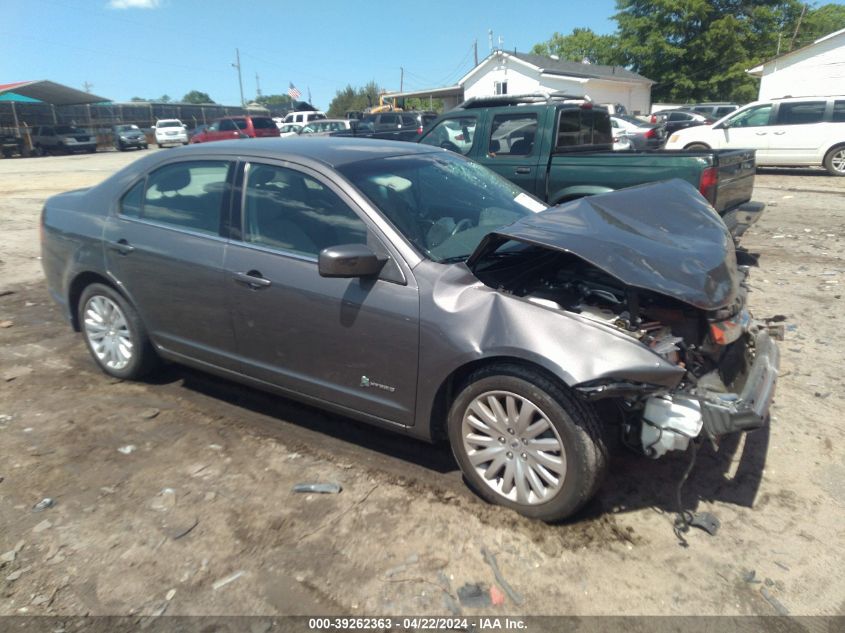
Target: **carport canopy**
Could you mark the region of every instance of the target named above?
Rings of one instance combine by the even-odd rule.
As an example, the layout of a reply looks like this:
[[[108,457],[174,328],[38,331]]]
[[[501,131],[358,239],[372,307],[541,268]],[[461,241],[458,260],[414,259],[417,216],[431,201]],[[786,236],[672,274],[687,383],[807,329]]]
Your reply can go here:
[[[5,84],[0,84],[0,100],[5,93],[11,93],[57,106],[99,103],[111,101],[109,99],[46,80],[28,81]]]

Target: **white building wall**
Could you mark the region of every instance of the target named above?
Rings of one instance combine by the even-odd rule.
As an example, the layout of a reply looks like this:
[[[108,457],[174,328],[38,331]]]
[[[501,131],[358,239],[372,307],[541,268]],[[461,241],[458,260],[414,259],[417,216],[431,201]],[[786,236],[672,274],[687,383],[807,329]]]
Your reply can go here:
[[[785,57],[764,64],[759,93],[759,100],[791,96],[816,96],[845,94],[845,33],[818,43],[806,49]]]
[[[568,77],[542,73],[513,59],[502,58],[490,60],[464,83],[464,98],[494,96],[496,83],[507,81],[507,94],[524,94],[539,91],[558,91],[579,96],[587,93],[596,103],[621,103],[631,112],[638,111],[644,113],[648,112],[650,104],[650,84],[639,82],[628,82]]]

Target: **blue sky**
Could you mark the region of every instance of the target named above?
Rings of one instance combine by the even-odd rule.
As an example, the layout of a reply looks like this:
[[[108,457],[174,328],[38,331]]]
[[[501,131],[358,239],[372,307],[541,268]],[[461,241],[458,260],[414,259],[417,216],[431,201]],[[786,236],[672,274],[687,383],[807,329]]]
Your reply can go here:
[[[548,39],[554,31],[568,32],[575,27],[589,27],[602,34],[614,31],[614,0],[424,0],[419,2],[371,0],[306,2],[255,0],[244,2],[223,0],[3,0],[0,15],[0,84],[33,79],[47,79],[79,88],[88,81],[91,92],[121,102],[136,96],[155,99],[165,93],[176,100],[192,89],[205,91],[218,103],[237,104],[240,100],[236,70],[231,65],[239,47],[246,100],[256,95],[256,72],[263,93],[286,93],[292,81],[306,98],[310,87],[314,105],[326,109],[337,90],[347,85],[360,86],[371,80],[388,89],[399,89],[400,67],[405,69],[405,90],[451,85],[473,65],[473,42],[477,40],[480,60],[489,53],[488,30],[493,29],[495,43],[501,35],[505,49],[527,51],[536,43]]]

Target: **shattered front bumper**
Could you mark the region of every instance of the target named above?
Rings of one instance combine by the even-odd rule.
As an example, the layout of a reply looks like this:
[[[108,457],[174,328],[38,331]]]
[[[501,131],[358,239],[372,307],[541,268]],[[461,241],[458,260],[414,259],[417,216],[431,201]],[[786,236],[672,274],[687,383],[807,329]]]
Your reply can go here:
[[[704,432],[712,438],[727,434],[760,428],[768,422],[770,405],[773,401],[778,372],[780,354],[777,345],[764,328],[759,328],[753,336],[754,359],[748,371],[745,383],[739,394],[731,393],[721,393],[705,389],[694,392],[700,401]]]

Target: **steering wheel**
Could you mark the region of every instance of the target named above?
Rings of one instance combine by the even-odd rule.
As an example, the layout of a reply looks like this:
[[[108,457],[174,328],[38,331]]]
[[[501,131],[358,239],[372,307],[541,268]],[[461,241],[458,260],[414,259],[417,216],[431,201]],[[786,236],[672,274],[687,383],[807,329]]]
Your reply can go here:
[[[461,153],[459,147],[454,143],[450,141],[445,141],[440,144],[441,148],[457,153]]]
[[[472,221],[466,218],[459,221],[452,230],[451,235],[452,236],[456,235],[459,231],[465,230],[472,227]]]

